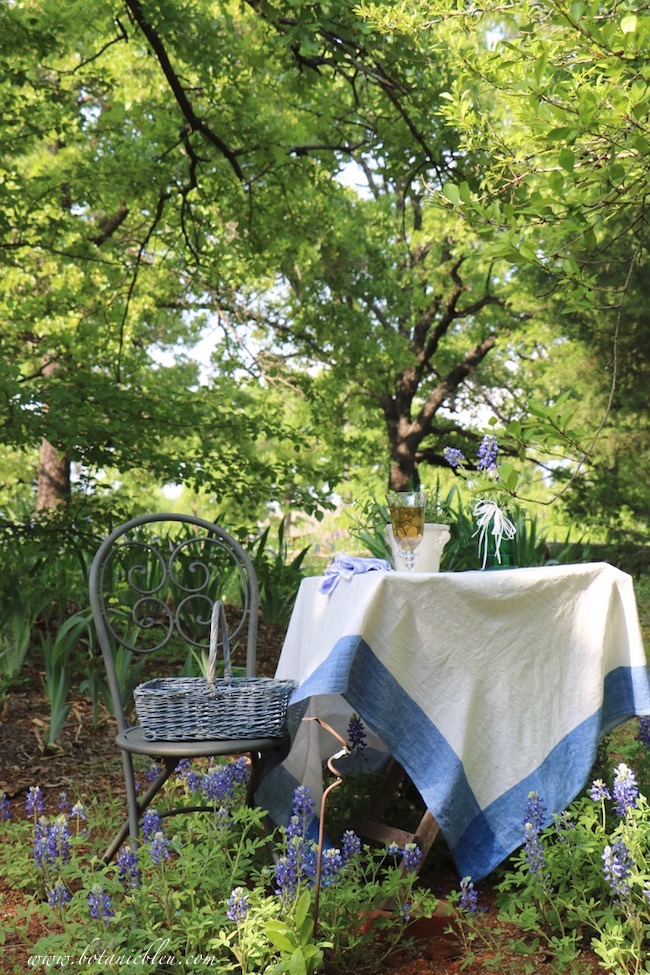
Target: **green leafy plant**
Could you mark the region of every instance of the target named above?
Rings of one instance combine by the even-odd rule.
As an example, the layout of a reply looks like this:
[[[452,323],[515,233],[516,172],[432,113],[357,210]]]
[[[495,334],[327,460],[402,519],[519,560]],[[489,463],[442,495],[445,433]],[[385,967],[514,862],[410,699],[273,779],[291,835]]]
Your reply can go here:
[[[0,704],[4,699],[8,690],[18,682],[30,643],[34,622],[34,612],[29,606],[12,598],[12,602],[5,606],[3,615],[0,621]]]
[[[70,709],[67,700],[71,674],[71,659],[83,633],[90,642],[92,631],[89,614],[76,613],[64,621],[57,630],[53,639],[49,634],[45,636],[42,647],[45,663],[44,689],[50,706],[50,720],[48,744],[53,744],[57,739],[64,724]]]
[[[115,805],[102,799],[87,806],[69,803],[53,812],[45,808],[45,796],[37,786],[28,791],[24,818],[11,818],[6,796],[0,801],[0,864],[6,880],[30,897],[30,912],[38,923],[52,931],[32,945],[30,967],[60,965],[92,975],[103,972],[120,958],[131,957],[136,971],[144,973],[154,956],[160,969],[188,973],[208,971],[252,973],[317,973],[327,961],[330,971],[364,971],[370,958],[377,958],[376,943],[383,954],[404,933],[406,902],[418,911],[435,904],[435,897],[414,892],[416,876],[397,867],[405,851],[370,852],[355,838],[323,853],[323,881],[319,927],[316,931],[314,871],[317,845],[305,836],[306,817],[271,836],[265,826],[265,812],[244,805],[248,774],[246,761],[186,763],[165,787],[177,801],[210,805],[213,812],[189,812],[180,819],[163,820],[152,808],[142,818],[142,842],[136,850],[124,845],[115,863],[105,866],[97,857],[105,842],[105,832],[116,827]],[[393,940],[378,939],[378,928],[367,924],[377,903],[393,899],[397,906],[387,924]],[[299,790],[296,800],[302,810],[308,809],[308,794]],[[10,921],[9,934],[25,919]]]
[[[594,780],[588,794],[574,803],[547,828],[542,828],[545,815],[543,799],[535,794],[529,795],[524,817],[524,845],[514,860],[514,868],[500,884],[502,916],[525,930],[542,936],[559,961],[567,962],[577,957],[581,941],[587,936],[607,971],[630,975],[647,972],[645,947],[650,933],[650,810],[646,798],[640,793],[634,772],[623,762],[614,771],[611,786],[600,779]]]
[[[300,583],[304,577],[303,563],[309,551],[309,546],[305,547],[296,555],[290,554],[285,534],[285,524],[282,520],[278,526],[276,543],[274,548],[269,543],[271,527],[267,527],[250,546],[250,554],[255,568],[260,590],[260,605],[264,620],[270,624],[287,625]]]

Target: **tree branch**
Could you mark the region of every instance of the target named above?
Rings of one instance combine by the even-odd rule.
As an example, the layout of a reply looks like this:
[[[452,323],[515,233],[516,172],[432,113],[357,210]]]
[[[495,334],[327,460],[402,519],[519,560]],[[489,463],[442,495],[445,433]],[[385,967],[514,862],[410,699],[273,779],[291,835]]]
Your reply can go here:
[[[235,152],[196,113],[171,63],[166,50],[156,30],[146,19],[139,0],[125,0],[126,5],[151,46],[156,56],[174,96],[185,118],[193,131],[200,132],[206,140],[218,149],[227,160],[240,181],[244,183],[244,175],[236,158]]]

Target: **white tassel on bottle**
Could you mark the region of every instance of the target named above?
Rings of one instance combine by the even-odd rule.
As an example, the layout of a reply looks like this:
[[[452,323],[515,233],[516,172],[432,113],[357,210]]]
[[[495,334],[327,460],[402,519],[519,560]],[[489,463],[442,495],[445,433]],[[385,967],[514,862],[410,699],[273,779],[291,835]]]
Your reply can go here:
[[[489,534],[493,536],[495,543],[495,554],[497,561],[501,563],[500,547],[503,539],[513,539],[516,533],[516,528],[512,521],[505,515],[496,501],[486,500],[479,500],[472,511],[477,520],[478,527],[474,535],[479,534],[479,541],[478,545],[479,557],[483,550],[482,564],[481,568],[485,569],[487,561],[489,545]],[[490,532],[490,523],[492,527]]]

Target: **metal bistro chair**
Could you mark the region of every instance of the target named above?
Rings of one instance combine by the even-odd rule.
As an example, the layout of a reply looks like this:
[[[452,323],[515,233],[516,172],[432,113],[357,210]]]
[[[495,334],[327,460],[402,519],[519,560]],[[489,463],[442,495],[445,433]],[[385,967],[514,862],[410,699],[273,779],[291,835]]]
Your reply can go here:
[[[289,736],[198,740],[147,740],[140,725],[133,725],[126,710],[133,683],[138,683],[154,652],[166,650],[169,657],[176,655],[180,670],[188,656],[208,650],[212,607],[217,599],[228,605],[231,644],[246,647],[246,677],[255,677],[259,592],[253,562],[238,541],[217,525],[192,515],[150,514],[134,518],[112,531],[99,548],[92,563],[89,580],[91,609],[105,665],[117,724],[116,745],[121,749],[125,778],[128,818],[104,854],[104,861],[110,862],[128,835],[134,843],[138,842],[140,817],[184,758],[249,754],[253,765],[248,790],[249,801],[265,769],[287,755]],[[133,755],[146,755],[161,762],[161,772],[141,797],[136,794]],[[165,815],[207,808],[187,805],[160,812]]]

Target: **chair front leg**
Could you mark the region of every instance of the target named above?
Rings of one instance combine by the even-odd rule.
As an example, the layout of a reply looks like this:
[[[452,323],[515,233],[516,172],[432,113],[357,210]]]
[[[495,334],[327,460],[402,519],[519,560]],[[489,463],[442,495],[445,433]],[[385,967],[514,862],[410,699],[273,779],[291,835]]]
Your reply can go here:
[[[104,863],[110,863],[128,835],[133,847],[137,846],[139,839],[140,818],[158,793],[175,770],[180,759],[173,757],[164,758],[164,766],[152,784],[139,800],[137,796],[132,756],[130,752],[122,751],[128,818],[105,852],[103,857]]]

